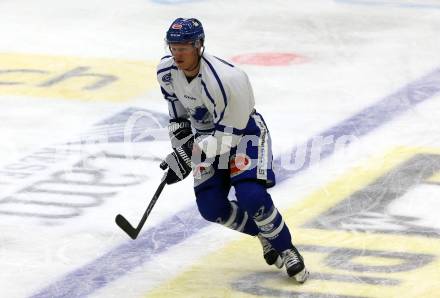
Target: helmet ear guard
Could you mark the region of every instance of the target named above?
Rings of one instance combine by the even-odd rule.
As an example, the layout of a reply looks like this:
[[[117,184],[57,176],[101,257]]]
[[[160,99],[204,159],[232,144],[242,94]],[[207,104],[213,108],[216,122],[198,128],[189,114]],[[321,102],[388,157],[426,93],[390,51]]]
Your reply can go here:
[[[204,47],[204,39],[201,39],[194,41],[193,44],[194,47],[200,49],[203,47]]]

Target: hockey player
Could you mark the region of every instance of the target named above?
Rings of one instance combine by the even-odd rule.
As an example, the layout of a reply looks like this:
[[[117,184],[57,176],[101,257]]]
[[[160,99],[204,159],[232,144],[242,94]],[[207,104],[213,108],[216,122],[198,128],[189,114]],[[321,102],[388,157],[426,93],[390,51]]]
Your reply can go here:
[[[285,265],[288,275],[302,284],[309,277],[302,256],[292,244],[290,232],[266,189],[275,185],[275,177],[272,167],[271,139],[263,118],[254,108],[253,92],[247,75],[239,68],[221,59],[204,52],[205,35],[202,25],[196,18],[178,18],[171,25],[166,33],[166,42],[172,55],[162,58],[157,69],[157,78],[169,107],[170,123],[168,128],[173,150],[161,165],[163,169],[169,166],[166,179],[168,185],[185,179],[193,170],[194,180],[194,188],[198,209],[204,219],[253,236],[257,236],[263,247],[263,255],[269,265],[275,265],[279,268]],[[233,185],[237,201],[228,200],[229,191]]]

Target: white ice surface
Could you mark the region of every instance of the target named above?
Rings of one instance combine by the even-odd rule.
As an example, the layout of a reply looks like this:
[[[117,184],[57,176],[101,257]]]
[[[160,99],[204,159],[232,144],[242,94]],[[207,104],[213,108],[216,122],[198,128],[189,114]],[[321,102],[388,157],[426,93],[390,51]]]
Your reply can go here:
[[[352,5],[328,0],[306,1],[199,1],[170,5],[138,0],[128,1],[66,1],[44,0],[40,1],[6,0],[0,2],[0,52],[136,60],[158,60],[164,52],[164,32],[173,19],[180,16],[196,16],[203,22],[206,33],[206,50],[226,59],[239,54],[262,52],[293,52],[308,58],[308,63],[272,67],[239,65],[248,73],[253,84],[258,110],[263,114],[272,134],[275,156],[305,141],[376,102],[392,92],[440,66],[440,10]],[[114,214],[121,213],[134,222],[138,221],[162,174],[155,162],[120,169],[117,164],[104,165],[119,178],[118,173],[143,173],[146,177],[145,183],[124,189],[98,207],[87,209],[81,216],[56,224],[52,221],[4,216],[0,217],[0,288],[2,297],[27,297],[72,271],[103,255],[128,239],[113,223]],[[101,120],[131,106],[167,112],[158,89],[124,103],[88,102],[13,96],[2,94],[0,85],[0,135],[4,138],[0,147],[0,166],[10,164],[46,145],[59,144],[88,129]],[[359,140],[351,146],[277,186],[270,192],[279,208],[290,206],[352,167],[360,164],[397,146],[440,146],[440,97],[437,96],[413,108]],[[200,257],[240,236],[217,226],[211,225],[194,236],[92,294],[93,297],[138,297],[173,275],[165,274],[164,268],[175,268],[174,274],[178,274]],[[149,219],[147,226],[154,226],[179,211],[195,204],[191,188],[192,182],[188,179],[182,183],[167,187]],[[396,215],[425,216],[420,225],[440,227],[438,198],[428,200],[431,215],[425,205],[413,208],[418,197],[434,194],[428,187],[410,192],[393,206]],[[1,199],[22,185],[0,187]],[[156,151],[163,157],[169,148],[167,142],[158,142]],[[141,144],[136,150],[154,150]],[[91,147],[91,153],[99,149]]]

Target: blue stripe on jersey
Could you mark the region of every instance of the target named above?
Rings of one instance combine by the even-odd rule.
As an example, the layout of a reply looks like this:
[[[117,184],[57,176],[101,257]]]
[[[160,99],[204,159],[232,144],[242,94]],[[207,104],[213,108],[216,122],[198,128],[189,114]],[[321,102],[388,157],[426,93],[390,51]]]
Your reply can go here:
[[[218,57],[214,56],[215,58],[227,65],[231,67],[235,67],[235,66],[224,60]]]
[[[205,92],[209,99],[212,103],[214,107],[214,116],[216,119],[217,115],[216,110],[216,105],[214,100],[210,94],[204,81],[202,80],[201,79],[201,83],[205,91]]]
[[[170,115],[170,118],[173,119],[177,118],[178,117],[177,110],[175,106],[175,102],[174,101],[170,101],[170,103],[171,103],[174,115],[175,116]]]
[[[170,94],[162,87],[161,86],[161,91],[164,96],[165,99],[169,101],[173,101],[177,100],[177,98],[174,94]]]
[[[227,105],[227,97],[222,83],[219,77],[211,63],[204,57],[202,56],[203,59],[207,64],[211,70],[219,85],[224,100],[225,106],[223,110],[217,123],[220,123],[224,116],[224,113],[226,109]]]
[[[160,59],[161,60],[172,57],[171,55],[167,55],[163,57]]]
[[[239,129],[231,127],[218,124],[215,124],[215,130],[218,131],[226,132],[231,133],[235,135],[242,136],[244,133],[247,127],[243,129]]]
[[[178,68],[176,66],[172,65],[172,66],[161,69],[157,71],[157,75],[158,75],[163,72],[173,69],[177,70]]]

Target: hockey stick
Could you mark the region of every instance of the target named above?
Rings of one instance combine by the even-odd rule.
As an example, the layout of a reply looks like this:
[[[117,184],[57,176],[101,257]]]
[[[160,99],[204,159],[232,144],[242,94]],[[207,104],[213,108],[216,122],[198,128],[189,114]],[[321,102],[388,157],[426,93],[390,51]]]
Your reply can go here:
[[[166,178],[167,174],[166,171],[161,181],[146,210],[144,213],[142,218],[137,227],[135,228],[129,223],[125,217],[120,214],[117,215],[115,219],[116,224],[134,240],[136,239],[147,219],[150,213],[157,201],[166,183]]]

